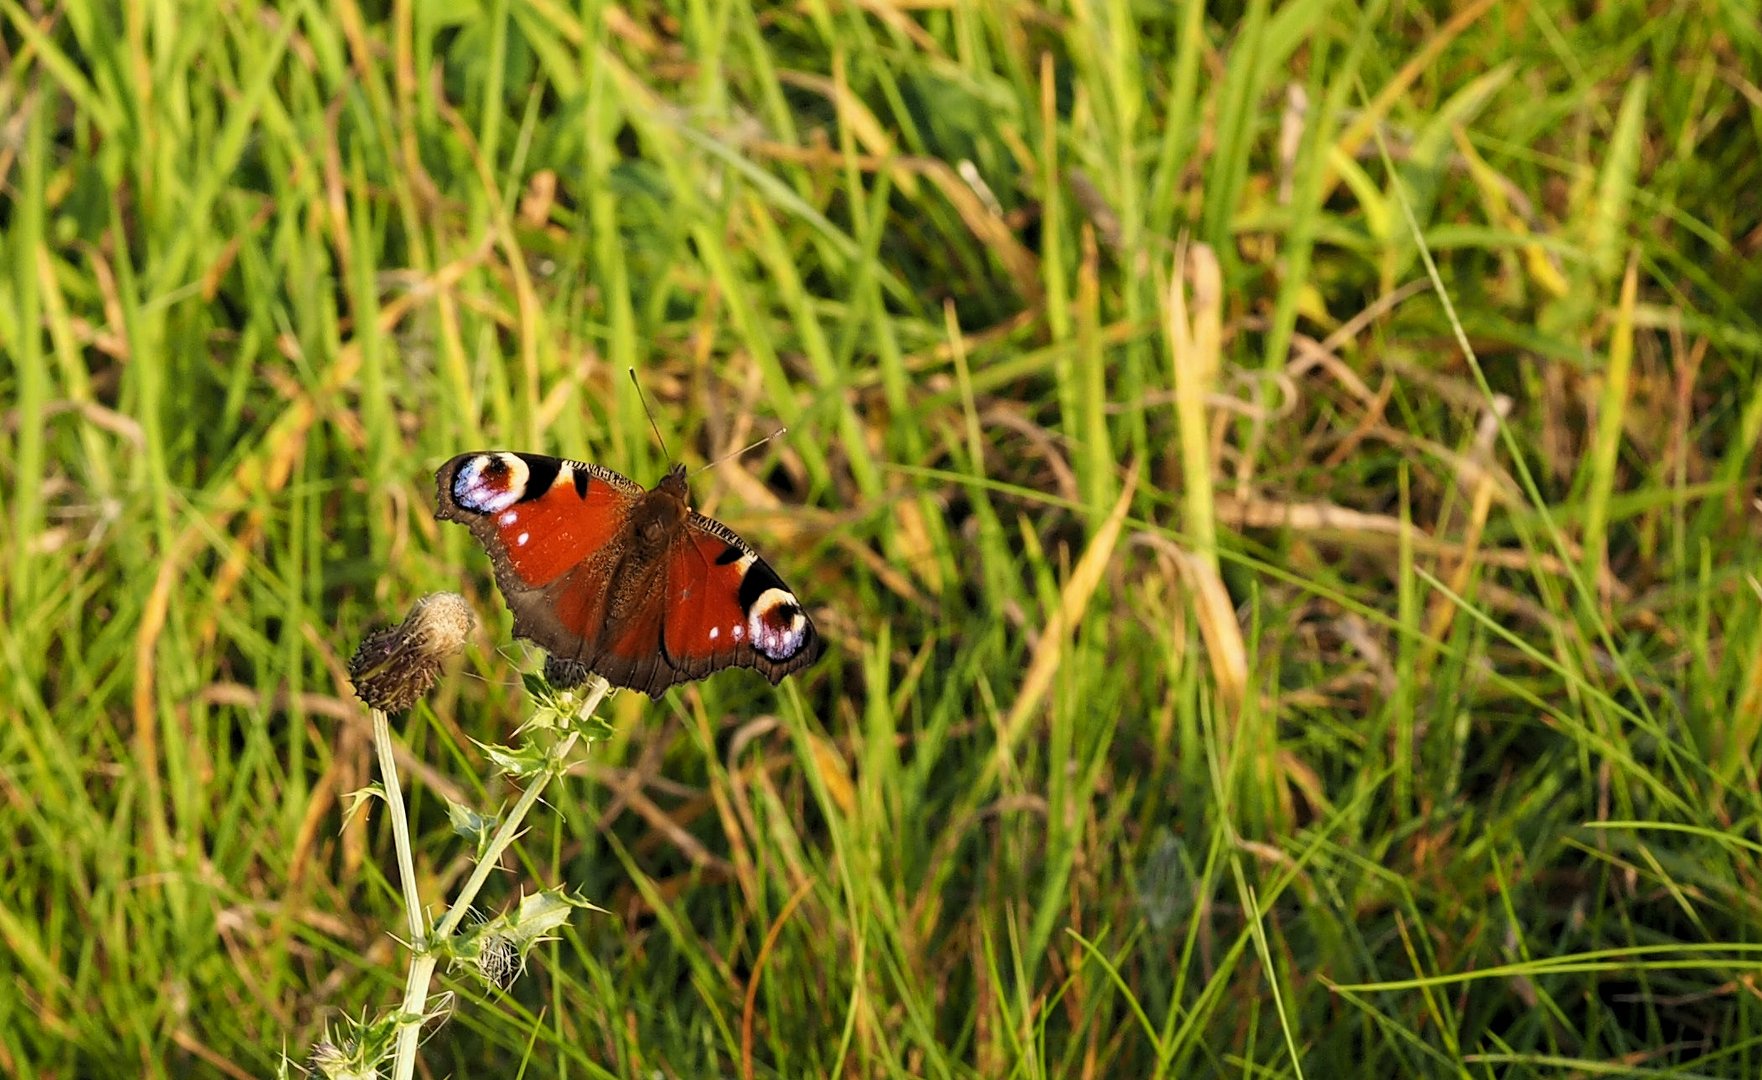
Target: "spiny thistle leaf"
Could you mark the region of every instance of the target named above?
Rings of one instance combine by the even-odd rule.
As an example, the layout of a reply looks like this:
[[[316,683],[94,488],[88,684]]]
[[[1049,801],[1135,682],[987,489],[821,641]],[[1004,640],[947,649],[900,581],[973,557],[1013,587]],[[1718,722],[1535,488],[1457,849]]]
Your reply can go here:
[[[499,815],[484,815],[449,799],[447,800],[449,821],[455,834],[472,842],[479,857],[483,853],[500,821]]]
[[[522,779],[543,774],[551,767],[551,756],[546,749],[529,743],[519,747],[509,747],[496,744],[478,743],[494,765],[507,776]]]

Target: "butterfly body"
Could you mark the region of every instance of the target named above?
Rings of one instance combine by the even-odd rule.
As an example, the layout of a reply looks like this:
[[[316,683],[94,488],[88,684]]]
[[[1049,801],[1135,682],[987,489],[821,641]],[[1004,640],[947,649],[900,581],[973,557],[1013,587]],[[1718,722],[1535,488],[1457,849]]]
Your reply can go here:
[[[541,646],[555,658],[601,675],[616,686],[638,689],[657,697],[670,686],[731,666],[752,667],[774,682],[816,660],[824,645],[799,601],[755,551],[727,527],[690,510],[683,467],[675,466],[650,490],[608,469],[582,462],[504,451],[481,451],[455,456],[437,471],[437,518],[466,524],[491,556],[498,584],[513,613],[515,634]]]

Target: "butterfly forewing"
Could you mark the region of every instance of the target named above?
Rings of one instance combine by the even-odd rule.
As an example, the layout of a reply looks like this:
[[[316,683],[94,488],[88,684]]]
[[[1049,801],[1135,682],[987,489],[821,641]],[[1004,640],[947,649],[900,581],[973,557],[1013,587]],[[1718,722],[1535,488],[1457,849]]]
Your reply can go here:
[[[490,553],[499,574],[506,568],[525,586],[545,586],[569,571],[609,556],[642,489],[621,475],[589,464],[527,454],[479,453],[456,456],[438,471],[439,519],[465,522]]]

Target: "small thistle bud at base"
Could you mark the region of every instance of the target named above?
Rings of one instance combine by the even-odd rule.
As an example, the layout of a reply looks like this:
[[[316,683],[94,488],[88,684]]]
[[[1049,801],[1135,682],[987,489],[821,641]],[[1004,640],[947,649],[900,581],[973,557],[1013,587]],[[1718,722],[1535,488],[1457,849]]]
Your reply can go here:
[[[556,690],[574,690],[585,684],[592,672],[586,666],[574,661],[547,654],[543,670],[544,679]]]
[[[363,1080],[378,1076],[378,1070],[369,1063],[360,1060],[361,1056],[357,1047],[352,1043],[342,1047],[325,1039],[313,1047],[307,1063],[307,1074],[325,1080]]]
[[[313,1046],[308,1057],[308,1071],[322,1077],[330,1077],[333,1070],[348,1064],[348,1054],[330,1040],[322,1040]]]
[[[445,659],[462,651],[475,620],[464,598],[454,593],[435,593],[418,600],[400,625],[371,632],[363,640],[347,665],[357,696],[369,706],[390,714],[409,708],[433,687]]]

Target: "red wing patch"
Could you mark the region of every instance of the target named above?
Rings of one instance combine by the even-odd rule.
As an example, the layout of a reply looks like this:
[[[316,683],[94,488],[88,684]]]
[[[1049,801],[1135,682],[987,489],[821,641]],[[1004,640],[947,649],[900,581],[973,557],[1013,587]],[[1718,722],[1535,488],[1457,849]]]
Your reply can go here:
[[[675,663],[726,666],[745,639],[746,613],[737,600],[744,567],[753,557],[747,551],[710,534],[687,528],[668,552],[665,645]]]
[[[585,643],[597,639],[605,620],[606,582],[585,572],[576,572],[540,593],[534,594],[542,607],[527,622],[542,620],[546,613],[567,633],[580,640],[568,648],[554,647],[549,650],[568,659],[578,659],[587,647]]]
[[[527,587],[544,586],[607,548],[618,535],[642,489],[617,474],[588,464],[532,455],[490,452],[457,456],[438,472],[440,517],[468,524],[500,568],[505,566]]]

